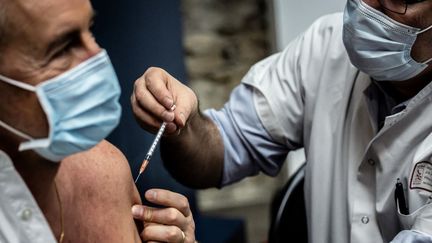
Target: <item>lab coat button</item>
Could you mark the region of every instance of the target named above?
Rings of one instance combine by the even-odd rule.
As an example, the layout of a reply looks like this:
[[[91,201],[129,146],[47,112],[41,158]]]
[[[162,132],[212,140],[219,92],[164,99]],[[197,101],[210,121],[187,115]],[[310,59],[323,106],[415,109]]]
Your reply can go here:
[[[24,209],[21,213],[21,219],[25,221],[27,221],[32,217],[32,213],[31,209]]]
[[[368,162],[371,166],[374,166],[375,165],[375,161],[373,159],[369,159]]]
[[[364,215],[361,219],[361,222],[364,224],[368,224],[369,220],[369,217],[365,216]]]

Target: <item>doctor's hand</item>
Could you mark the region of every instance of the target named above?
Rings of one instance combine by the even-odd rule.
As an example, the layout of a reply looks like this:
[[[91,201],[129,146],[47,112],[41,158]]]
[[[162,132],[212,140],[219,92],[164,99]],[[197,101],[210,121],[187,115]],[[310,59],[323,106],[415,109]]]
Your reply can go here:
[[[195,243],[195,225],[188,201],[186,197],[180,194],[161,189],[151,189],[146,192],[145,196],[148,201],[164,207],[165,208],[155,208],[142,205],[134,205],[132,208],[132,213],[135,219],[144,221],[144,228],[140,235],[142,240],[145,242],[157,242],[180,243]]]
[[[151,132],[156,132],[159,128],[162,121],[168,122],[164,133],[168,135],[174,134],[184,127],[190,118],[197,114],[198,110],[198,104],[196,95],[192,90],[173,77],[163,69],[151,67],[142,76],[135,81],[134,90],[131,96],[131,102],[133,111],[136,119],[143,128]]]

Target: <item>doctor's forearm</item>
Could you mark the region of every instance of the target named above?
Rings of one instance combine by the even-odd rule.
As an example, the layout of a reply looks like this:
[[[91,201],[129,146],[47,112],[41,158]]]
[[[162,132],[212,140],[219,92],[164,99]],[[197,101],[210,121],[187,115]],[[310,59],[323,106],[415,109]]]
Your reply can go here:
[[[222,140],[217,127],[211,120],[199,113],[192,118],[178,136],[164,137],[161,143],[161,152],[162,158],[166,167],[175,178],[185,185],[196,188],[202,188],[215,187],[220,185],[222,175],[224,152]]]

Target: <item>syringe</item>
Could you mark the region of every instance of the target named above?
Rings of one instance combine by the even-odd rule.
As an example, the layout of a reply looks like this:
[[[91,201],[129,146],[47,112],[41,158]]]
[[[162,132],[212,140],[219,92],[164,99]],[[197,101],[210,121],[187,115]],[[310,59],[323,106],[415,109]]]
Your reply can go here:
[[[145,157],[144,161],[143,161],[139,171],[139,173],[136,179],[135,178],[135,183],[137,182],[140,176],[143,172],[147,166],[157,145],[164,131],[166,126],[166,122],[163,122],[152,144],[150,148]]]
[[[144,171],[148,164],[151,158],[158,143],[164,132],[166,126],[166,122],[163,122],[150,148],[145,157],[144,161],[143,161],[139,171],[139,173],[135,180],[135,185],[138,180],[140,176]],[[173,111],[176,107],[177,106],[173,105],[170,110]]]

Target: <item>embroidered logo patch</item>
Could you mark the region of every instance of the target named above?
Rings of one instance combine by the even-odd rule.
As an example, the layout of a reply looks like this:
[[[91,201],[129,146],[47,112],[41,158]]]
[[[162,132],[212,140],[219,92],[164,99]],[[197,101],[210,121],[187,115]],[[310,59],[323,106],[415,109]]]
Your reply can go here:
[[[410,189],[420,189],[425,190],[429,192],[432,192],[432,163],[427,161],[422,161],[415,164],[415,165],[411,173],[410,184]]]

